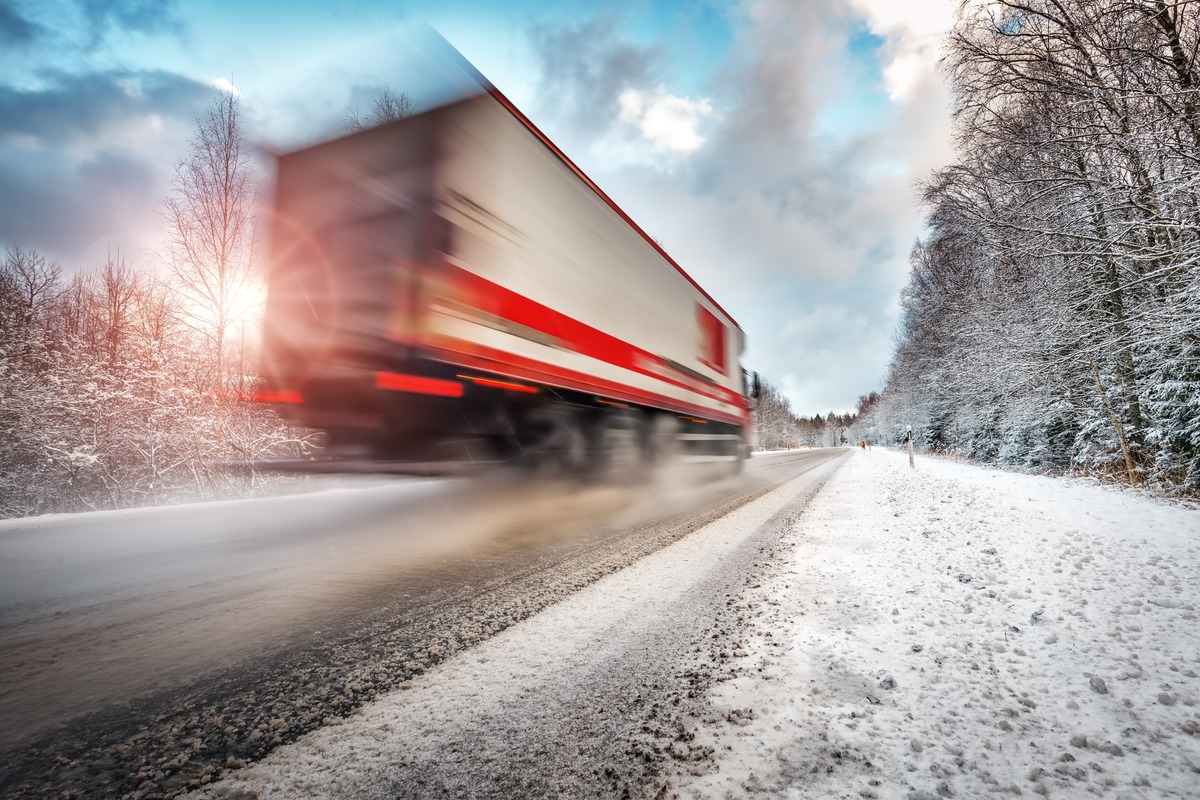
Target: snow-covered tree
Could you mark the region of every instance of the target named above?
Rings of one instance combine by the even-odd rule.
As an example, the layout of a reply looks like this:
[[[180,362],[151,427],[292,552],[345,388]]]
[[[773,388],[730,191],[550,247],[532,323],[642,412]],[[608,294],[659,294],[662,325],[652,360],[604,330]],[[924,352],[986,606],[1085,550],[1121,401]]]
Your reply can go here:
[[[179,296],[151,275],[138,272],[116,251],[102,264],[63,280],[61,272],[35,252],[12,248],[0,267],[0,452],[0,517],[127,506],[239,494],[261,482],[264,476],[223,468],[224,462],[303,453],[308,437],[279,420],[270,409],[214,390],[211,384],[211,340],[196,335],[182,320]]]
[[[886,390],[870,417],[895,441],[910,423],[919,446],[1032,467],[1079,468],[1137,482],[1148,479],[1178,486],[1189,480],[1198,424],[1190,344],[1200,330],[1200,185],[1199,83],[1193,56],[1200,48],[1200,9],[1194,4],[1139,0],[993,0],[963,5],[946,47],[945,67],[953,87],[958,162],[930,176],[921,190],[929,214],[929,233],[913,250],[911,280],[903,299],[904,317]]]

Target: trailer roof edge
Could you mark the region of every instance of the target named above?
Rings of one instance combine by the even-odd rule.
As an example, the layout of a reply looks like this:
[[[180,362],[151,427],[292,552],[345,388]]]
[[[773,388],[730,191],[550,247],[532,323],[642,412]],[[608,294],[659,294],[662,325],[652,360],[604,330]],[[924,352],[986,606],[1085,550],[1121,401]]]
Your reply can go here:
[[[529,130],[582,180],[614,211],[628,224],[664,259],[698,291],[740,331],[743,330],[739,323],[694,279],[635,221],[545,134],[496,87],[479,74],[479,79],[493,97]]]

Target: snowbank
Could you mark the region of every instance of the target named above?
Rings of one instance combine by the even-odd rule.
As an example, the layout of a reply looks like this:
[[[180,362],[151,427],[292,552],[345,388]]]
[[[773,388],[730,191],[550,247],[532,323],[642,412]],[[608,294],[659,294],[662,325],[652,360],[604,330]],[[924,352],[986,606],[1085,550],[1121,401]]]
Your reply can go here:
[[[839,471],[795,524],[758,587],[747,590],[733,612],[745,620],[742,630],[730,633],[723,681],[710,693],[710,709],[695,721],[699,743],[714,747],[716,763],[676,766],[675,781],[684,797],[739,797],[754,792],[790,798],[859,797],[970,797],[1031,793],[1056,797],[1196,797],[1200,780],[1200,626],[1200,512],[1093,485],[919,458],[913,471],[902,454],[877,449],[858,453]]]

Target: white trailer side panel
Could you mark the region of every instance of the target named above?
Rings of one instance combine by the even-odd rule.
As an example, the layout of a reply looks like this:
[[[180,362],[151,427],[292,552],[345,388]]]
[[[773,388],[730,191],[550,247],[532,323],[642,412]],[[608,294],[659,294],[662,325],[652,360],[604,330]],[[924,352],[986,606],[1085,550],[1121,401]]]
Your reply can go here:
[[[483,344],[537,362],[580,373],[712,411],[720,417],[740,416],[742,333],[731,320],[525,124],[490,95],[462,105],[450,116],[449,131],[442,131],[443,158],[435,184],[442,213],[456,226],[451,264],[660,359],[632,363],[600,347],[582,350],[553,342],[557,317],[544,314],[538,324],[550,340],[488,318],[459,313],[433,314],[429,321],[434,338]],[[723,365],[714,363],[713,345],[702,326],[700,308],[704,308],[721,327]]]

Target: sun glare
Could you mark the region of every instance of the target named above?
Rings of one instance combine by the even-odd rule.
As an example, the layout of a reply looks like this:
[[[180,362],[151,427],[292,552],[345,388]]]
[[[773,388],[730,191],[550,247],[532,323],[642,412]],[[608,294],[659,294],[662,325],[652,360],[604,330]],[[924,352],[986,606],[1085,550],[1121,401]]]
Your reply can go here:
[[[261,321],[265,307],[266,293],[265,283],[260,279],[250,279],[240,284],[231,291],[229,297],[228,318],[231,324],[256,322]]]
[[[245,326],[262,321],[266,297],[266,286],[262,280],[255,278],[240,283],[227,290],[224,312],[227,329],[240,325]],[[206,300],[192,299],[185,301],[187,314],[197,325],[216,326],[219,321],[220,311],[213,303]]]

